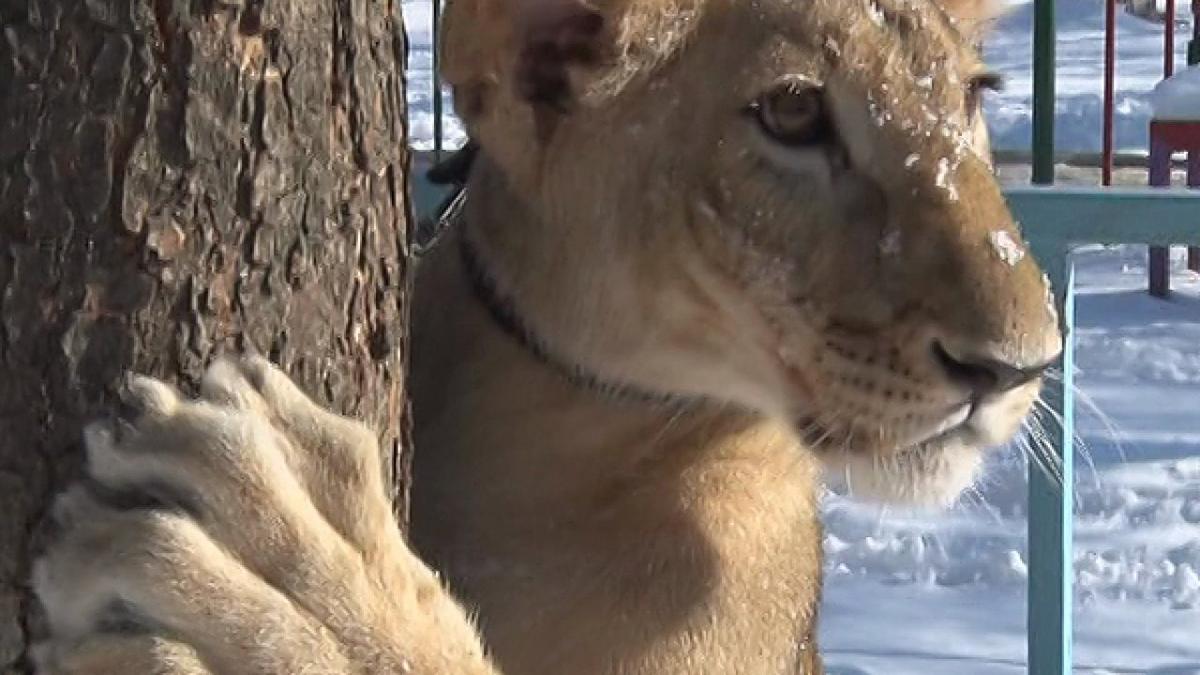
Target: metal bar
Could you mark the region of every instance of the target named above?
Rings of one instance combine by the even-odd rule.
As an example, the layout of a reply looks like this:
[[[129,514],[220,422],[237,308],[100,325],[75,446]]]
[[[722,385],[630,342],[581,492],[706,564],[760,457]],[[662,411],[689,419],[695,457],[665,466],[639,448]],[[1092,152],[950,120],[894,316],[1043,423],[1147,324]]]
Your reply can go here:
[[[1188,48],[1187,61],[1189,65],[1200,64],[1200,0],[1192,0],[1191,10],[1193,17],[1192,23],[1193,29],[1193,34],[1192,38],[1189,42]]]
[[[1008,205],[1015,218],[1023,224],[1023,235],[1043,263],[1049,266],[1051,256],[1039,252],[1066,251],[1072,245],[1082,243],[1159,245],[1163,244],[1200,245],[1200,229],[1194,225],[1200,210],[1200,190],[1191,191],[1141,187],[1112,187],[1108,188],[1069,186],[1044,187],[1030,186],[1013,186],[1004,190]],[[418,215],[429,215],[444,198],[447,188],[429,183],[422,171],[414,171],[411,177]]]
[[[1166,19],[1164,25],[1164,78],[1171,77],[1174,73],[1174,61],[1176,20],[1175,16],[1176,6],[1176,0],[1166,0]]]
[[[1029,531],[1028,672],[1034,675],[1065,675],[1072,670],[1072,549],[1074,409],[1073,405],[1074,347],[1071,335],[1074,319],[1073,269],[1067,253],[1075,242],[1117,243],[1200,243],[1200,231],[1190,223],[1200,212],[1200,193],[1149,188],[1068,188],[1026,187],[1005,190],[1013,215],[1025,224],[1024,233],[1051,280],[1061,304],[1065,336],[1061,386],[1049,388],[1043,398],[1057,416],[1056,454],[1061,464],[1061,483],[1035,468],[1031,470],[1029,485]]]
[[[1200,188],[1200,147],[1189,151],[1188,155],[1187,176],[1187,185],[1192,188]],[[1200,246],[1189,246],[1187,249],[1187,268],[1195,272],[1200,272]],[[1200,212],[1196,217],[1197,224],[1200,225]]]
[[[443,106],[442,85],[440,67],[440,50],[441,0],[432,0],[431,4],[432,10],[431,46],[432,88],[433,142],[435,162],[439,162],[442,158],[444,141],[443,136]]]
[[[1054,157],[1055,165],[1065,165],[1077,167],[1098,168],[1102,165],[1102,155],[1099,151],[1093,152],[1083,152],[1057,151]],[[995,164],[999,165],[1010,164],[1030,165],[1033,156],[1029,148],[1023,149],[993,149],[992,156]],[[1122,152],[1118,150],[1114,152],[1114,168],[1131,168],[1146,169],[1146,153]],[[1185,168],[1181,161],[1175,164],[1180,168]]]
[[[1029,581],[1027,605],[1027,644],[1029,673],[1037,675],[1068,675],[1071,671],[1070,586],[1068,573],[1071,565],[1069,529],[1070,503],[1073,487],[1071,483],[1056,484],[1031,461],[1029,471],[1029,565]],[[1056,102],[1055,83],[1055,0],[1034,0],[1033,117],[1033,156],[1032,179],[1034,184],[1047,185],[1054,183],[1054,123]],[[1049,260],[1043,260],[1052,281],[1061,289],[1069,277],[1056,272],[1067,270],[1066,251],[1064,247]],[[1060,414],[1065,413],[1064,400],[1071,396],[1048,400],[1052,410]],[[1063,458],[1064,471],[1068,468],[1071,457],[1066,444],[1057,448]],[[1065,427],[1071,427],[1071,420],[1066,420]],[[1064,299],[1071,301],[1069,291]]]
[[[1192,0],[1191,6],[1193,35],[1188,44],[1187,61],[1189,65],[1194,66],[1200,63],[1200,0]],[[1189,150],[1187,171],[1188,183],[1189,187],[1200,187],[1200,149]],[[1195,272],[1200,272],[1200,247],[1192,246],[1187,248],[1187,268]]]
[[[1014,217],[1024,224],[1023,234],[1036,251],[1064,250],[1077,243],[1163,245],[1171,244],[1200,245],[1200,228],[1195,227],[1195,220],[1200,211],[1200,190],[1169,190],[1145,187],[1052,187],[1020,186],[1006,189],[1005,194]]]
[[[1033,153],[1033,182],[1037,184],[1049,184],[1054,182],[1054,127],[1055,105],[1055,0],[1035,0],[1034,48],[1033,70],[1034,74],[1033,127],[1032,149]]]
[[[1105,67],[1103,89],[1103,134],[1102,171],[1101,184],[1107,186],[1112,184],[1114,145],[1115,64],[1116,28],[1116,0],[1106,0],[1105,21]]]
[[[1172,154],[1173,145],[1159,133],[1156,124],[1152,121],[1150,133],[1149,168],[1149,185],[1153,187],[1169,187],[1171,183],[1170,159]],[[1169,246],[1150,246],[1148,257],[1148,278],[1149,292],[1153,297],[1166,298],[1170,292],[1169,257]]]
[[[1028,635],[1028,672],[1032,675],[1068,675],[1072,672],[1073,540],[1072,532],[1074,469],[1074,413],[1073,402],[1074,346],[1072,336],[1074,317],[1074,273],[1067,249],[1056,246],[1036,251],[1060,301],[1065,340],[1060,382],[1043,392],[1042,399],[1056,414],[1042,421],[1053,430],[1055,458],[1058,463],[1056,476],[1034,462],[1030,462],[1029,498],[1029,542],[1027,627]]]

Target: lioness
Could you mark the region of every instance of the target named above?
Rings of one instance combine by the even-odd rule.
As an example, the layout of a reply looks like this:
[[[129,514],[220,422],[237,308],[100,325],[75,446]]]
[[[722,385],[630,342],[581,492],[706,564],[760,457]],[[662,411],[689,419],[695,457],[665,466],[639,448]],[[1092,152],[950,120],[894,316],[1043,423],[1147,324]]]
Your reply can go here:
[[[374,440],[365,428],[322,411],[262,360],[220,361],[205,377],[200,401],[188,402],[155,380],[134,379],[129,399],[141,416],[118,429],[96,426],[87,435],[91,480],[121,492],[142,491],[175,508],[119,510],[82,484],[68,491],[55,510],[67,533],[37,566],[35,585],[49,612],[52,636],[36,653],[42,670],[57,673],[400,673],[558,675],[821,672],[814,640],[821,571],[821,535],[816,502],[822,462],[862,494],[912,501],[947,502],[972,480],[984,448],[1009,438],[1036,398],[1040,374],[1061,350],[1055,312],[991,173],[979,96],[993,81],[972,45],[988,15],[972,0],[454,0],[445,18],[445,65],[461,115],[479,146],[457,221],[419,269],[412,387],[417,425],[412,542],[448,582],[449,593],[401,539],[384,497]],[[478,615],[480,637],[450,592]],[[114,616],[141,630],[111,631]]]

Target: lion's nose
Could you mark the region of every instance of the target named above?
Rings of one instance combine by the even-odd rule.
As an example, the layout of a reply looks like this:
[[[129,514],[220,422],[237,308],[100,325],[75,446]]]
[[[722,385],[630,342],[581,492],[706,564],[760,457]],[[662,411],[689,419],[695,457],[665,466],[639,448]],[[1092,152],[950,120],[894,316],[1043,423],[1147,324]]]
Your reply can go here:
[[[935,341],[932,348],[934,357],[948,379],[971,390],[974,398],[982,398],[1003,393],[1016,388],[1041,376],[1054,363],[1053,359],[1031,365],[1019,365],[993,357],[955,351],[940,342]]]

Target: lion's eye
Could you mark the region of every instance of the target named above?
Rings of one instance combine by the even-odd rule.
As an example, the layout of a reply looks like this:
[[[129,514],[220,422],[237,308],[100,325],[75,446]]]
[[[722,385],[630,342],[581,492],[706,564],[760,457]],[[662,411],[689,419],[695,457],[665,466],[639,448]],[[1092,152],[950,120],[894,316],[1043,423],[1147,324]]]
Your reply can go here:
[[[781,144],[793,147],[816,145],[827,141],[832,129],[828,119],[823,94],[820,88],[806,83],[790,83],[779,87],[759,97],[750,108],[764,132]]]

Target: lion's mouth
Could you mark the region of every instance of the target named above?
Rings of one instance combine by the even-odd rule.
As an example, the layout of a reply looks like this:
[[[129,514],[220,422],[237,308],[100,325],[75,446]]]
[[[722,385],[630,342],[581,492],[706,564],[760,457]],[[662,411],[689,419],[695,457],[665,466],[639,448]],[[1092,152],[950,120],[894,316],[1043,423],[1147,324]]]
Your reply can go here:
[[[816,417],[801,415],[794,418],[794,425],[801,440],[810,450],[852,452],[861,449],[885,455],[900,455],[917,451],[932,445],[941,445],[953,440],[970,439],[979,436],[974,406],[961,403],[935,423],[904,438],[884,444],[851,426],[835,427],[826,424]]]

